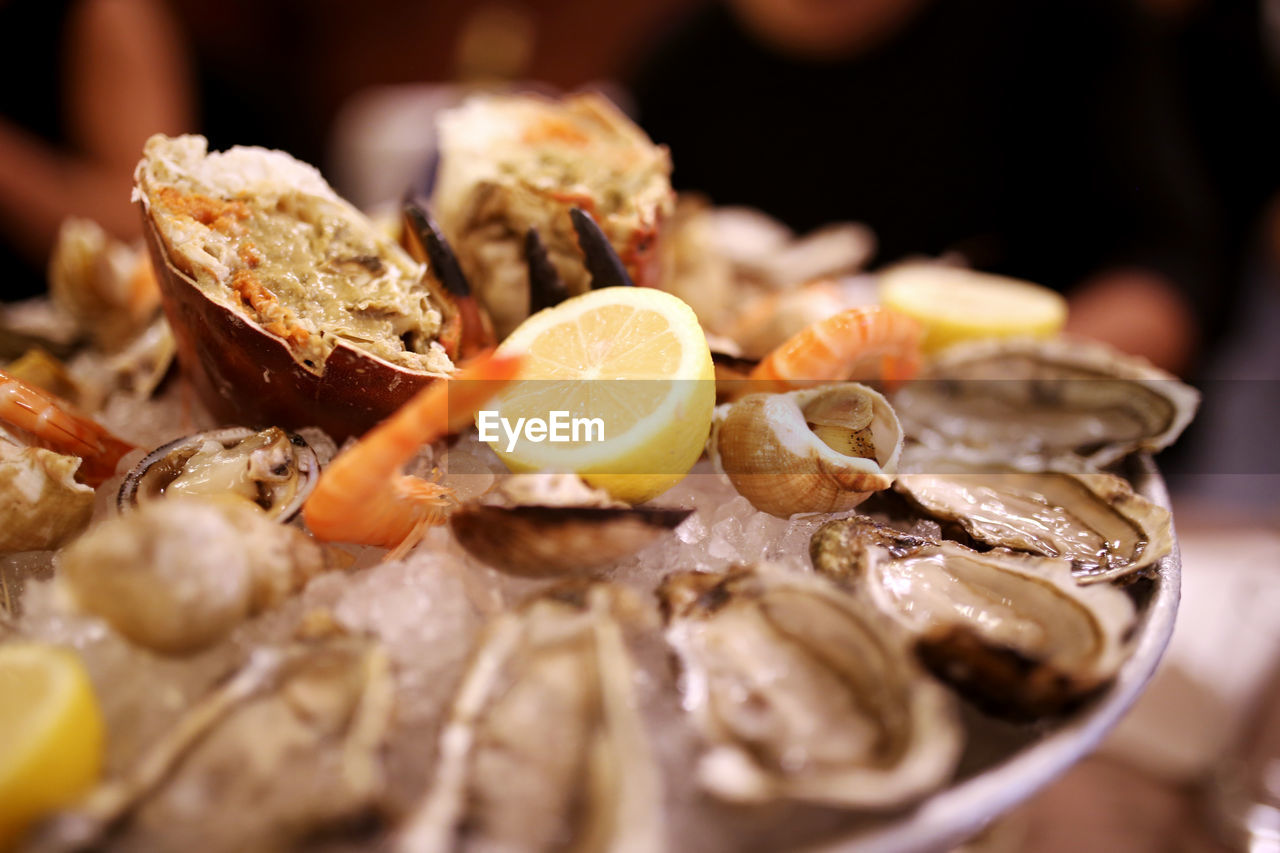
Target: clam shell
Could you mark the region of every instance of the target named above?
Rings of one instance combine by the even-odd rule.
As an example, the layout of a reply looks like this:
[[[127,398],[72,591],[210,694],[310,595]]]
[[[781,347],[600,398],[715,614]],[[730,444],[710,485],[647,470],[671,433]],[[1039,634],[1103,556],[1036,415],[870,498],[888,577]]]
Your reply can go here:
[[[651,509],[549,506],[512,506],[469,505],[452,513],[450,522],[457,541],[474,557],[507,573],[534,578],[546,578],[587,573],[602,568],[643,548],[684,521],[694,511],[689,509]]]
[[[242,427],[230,427],[193,434],[168,443],[154,450],[137,463],[126,477],[117,496],[117,507],[121,511],[138,506],[140,502],[159,497],[167,485],[181,473],[183,465],[205,442],[215,441],[230,449],[242,440],[256,434],[254,430]],[[297,472],[297,487],[285,503],[264,508],[268,517],[287,522],[297,514],[319,480],[320,464],[315,452],[303,437],[288,432]]]
[[[717,409],[709,449],[719,469],[727,475],[737,490],[761,511],[784,518],[798,513],[843,511],[855,507],[872,493],[890,487],[902,445],[902,430],[893,409],[882,395],[859,383],[841,383],[780,394],[753,394]],[[808,428],[803,409],[808,402],[835,391],[861,395],[871,401],[873,414],[871,428],[875,446],[875,460],[844,455],[830,448]]]

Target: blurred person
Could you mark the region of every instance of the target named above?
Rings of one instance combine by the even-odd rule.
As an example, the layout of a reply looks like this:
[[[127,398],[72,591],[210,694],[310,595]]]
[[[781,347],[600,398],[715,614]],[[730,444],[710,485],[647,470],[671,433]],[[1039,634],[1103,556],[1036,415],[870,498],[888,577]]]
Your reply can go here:
[[[1186,139],[1167,73],[1142,15],[1126,0],[734,0],[705,6],[651,53],[637,74],[633,86],[642,126],[672,150],[677,188],[706,191],[716,203],[755,205],[802,232],[830,221],[858,219],[877,231],[880,264],[915,255],[958,253],[979,268],[1038,281],[1068,294],[1072,308],[1068,332],[1100,339],[1178,372],[1190,367],[1204,323],[1217,305],[1215,213]]]
[[[0,277],[0,301],[37,295],[45,288],[45,267],[62,219],[74,215],[93,219],[121,240],[139,237],[142,220],[130,199],[133,170],[146,139],[155,132],[177,133],[191,128],[193,107],[189,72],[177,28],[161,0],[0,0],[0,74],[6,82],[0,89]]]

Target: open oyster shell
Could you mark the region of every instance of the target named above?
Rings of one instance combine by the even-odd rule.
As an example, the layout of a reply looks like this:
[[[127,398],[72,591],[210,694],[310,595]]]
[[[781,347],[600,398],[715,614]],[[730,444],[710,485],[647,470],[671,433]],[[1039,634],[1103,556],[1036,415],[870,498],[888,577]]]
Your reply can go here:
[[[390,726],[394,703],[394,688],[387,651],[371,640],[340,635],[256,650],[238,671],[191,708],[123,773],[102,783],[76,809],[57,816],[36,832],[26,849],[34,853],[80,850],[138,850],[183,852],[194,847],[212,853],[293,849],[304,839],[343,828],[372,815],[384,788],[381,752]]]
[[[458,693],[440,743],[440,753],[430,794],[408,819],[394,848],[402,853],[460,850],[538,850],[561,849],[645,853],[667,849],[663,827],[661,781],[637,708],[633,685],[634,669],[626,647],[625,630],[657,621],[630,591],[613,585],[579,583],[531,600],[518,611],[499,614],[487,627]]]
[[[721,799],[745,802],[782,798],[854,808],[886,808],[908,802],[943,784],[952,774],[963,743],[952,695],[922,672],[910,655],[905,634],[887,617],[823,579],[763,566],[721,574],[686,572],[670,575],[660,590],[668,616],[667,636],[682,664],[684,699],[709,745],[698,765],[699,782]]]
[[[637,552],[684,521],[694,510],[673,508],[636,508],[610,499],[607,493],[590,487],[573,474],[538,473],[513,475],[505,480],[495,493],[481,501],[463,505],[452,513],[449,520],[456,539],[472,556],[500,570],[525,577],[546,578],[588,573]]]
[[[783,518],[799,513],[840,511],[853,508],[873,492],[890,487],[902,445],[902,430],[894,410],[881,394],[865,386],[853,382],[831,384],[791,392],[751,394],[716,409],[708,449],[717,467],[726,474],[736,489],[758,509]]]
[[[0,554],[59,547],[78,533],[88,524],[93,511],[94,493],[92,488],[76,481],[75,474],[81,465],[82,459],[37,447],[29,447],[0,427]]]
[[[1197,391],[1139,358],[1124,355],[1101,344],[1061,340],[1013,340],[959,345],[940,354],[917,380],[902,387],[893,398],[908,437],[931,447],[945,449],[964,448],[974,461],[996,461],[1034,469],[1058,461],[1082,459],[1092,467],[1103,467],[1135,451],[1157,451],[1171,444],[1192,420],[1200,399]]]
[[[1110,682],[1127,654],[1125,642],[1136,617],[1132,601],[1123,591],[1108,585],[1080,586],[1073,578],[1070,562],[1001,550],[977,552],[956,543],[899,533],[862,516],[830,522],[818,530],[810,543],[814,568],[864,596],[915,636],[917,654],[927,667],[988,710],[1017,717],[1032,717],[1061,711]]]
[[[893,487],[920,510],[940,521],[958,523],[971,537],[981,543],[1070,560],[1077,580],[1083,583],[1114,580],[1149,570],[1173,547],[1172,517],[1168,510],[1136,494],[1124,479],[1106,473],[1055,471],[1025,472],[993,466],[968,466],[940,461],[926,463],[916,458],[911,466],[927,473],[899,474]]]

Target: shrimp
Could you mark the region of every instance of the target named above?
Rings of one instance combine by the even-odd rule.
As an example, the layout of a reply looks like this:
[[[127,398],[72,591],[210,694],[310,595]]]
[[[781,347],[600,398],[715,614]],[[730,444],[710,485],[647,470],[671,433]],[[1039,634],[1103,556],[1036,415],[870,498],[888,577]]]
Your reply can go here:
[[[754,389],[784,391],[826,382],[878,378],[890,384],[910,379],[919,369],[920,326],[912,317],[877,306],[861,306],[847,309],[810,325],[767,354],[749,375]]]
[[[0,420],[28,433],[40,444],[61,453],[80,457],[84,461],[77,474],[85,484],[96,487],[112,476],[120,459],[137,447],[116,437],[88,417],[76,413],[69,403],[0,369]]]
[[[443,523],[455,499],[449,487],[399,472],[421,447],[445,436],[459,419],[469,419],[480,406],[517,373],[520,358],[482,357],[452,380],[438,380],[411,399],[387,419],[373,428],[355,445],[337,456],[324,472],[303,508],[303,519],[317,539],[391,548],[401,555],[419,542],[428,527]]]

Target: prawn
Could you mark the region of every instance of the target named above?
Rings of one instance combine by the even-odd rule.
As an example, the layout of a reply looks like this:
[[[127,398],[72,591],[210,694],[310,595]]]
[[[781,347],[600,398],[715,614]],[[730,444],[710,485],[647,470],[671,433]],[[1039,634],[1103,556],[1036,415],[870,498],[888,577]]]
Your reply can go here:
[[[484,356],[453,379],[435,381],[331,462],[303,507],[303,519],[317,539],[393,548],[400,555],[414,546],[429,527],[443,523],[455,501],[453,491],[447,486],[401,473],[403,467],[422,446],[438,440],[473,417],[476,410],[517,373],[521,358]]]
[[[67,402],[0,369],[0,420],[28,433],[41,445],[61,453],[80,457],[83,462],[78,474],[84,483],[96,487],[115,474],[116,467],[122,457],[137,447],[118,438],[94,421],[76,412]]]
[[[912,378],[919,369],[921,329],[917,321],[906,315],[878,306],[862,306],[850,308],[813,323],[768,353],[748,375],[754,389],[780,392],[827,382],[863,379],[879,379],[891,385]]]

